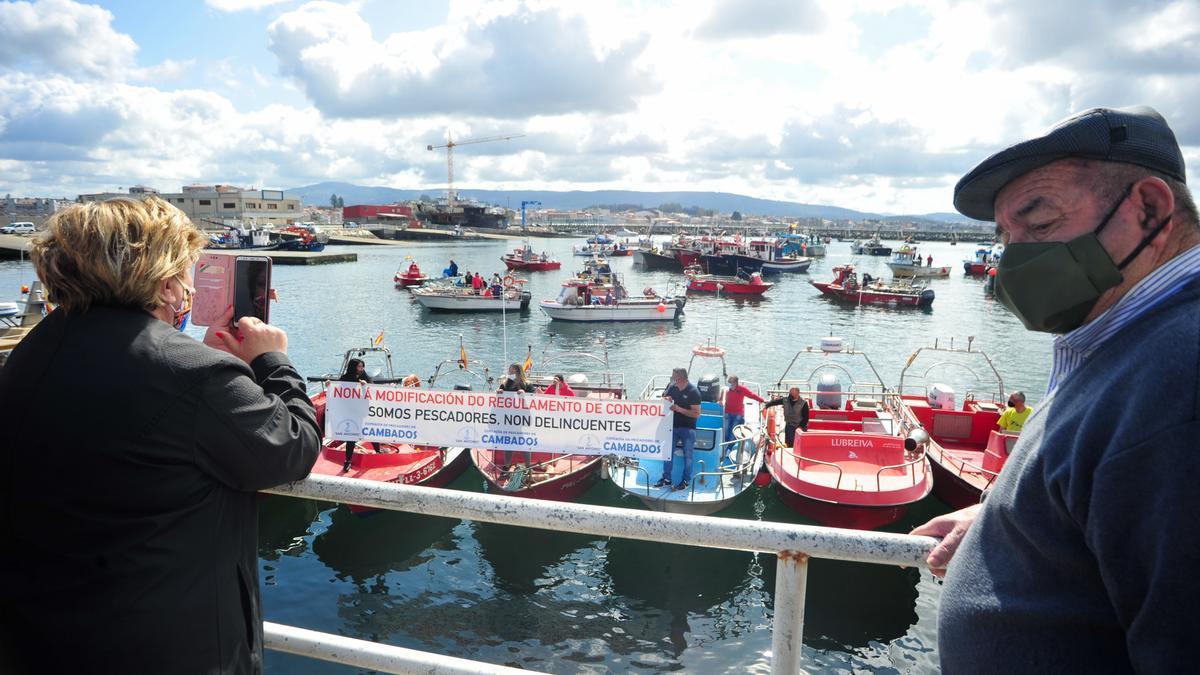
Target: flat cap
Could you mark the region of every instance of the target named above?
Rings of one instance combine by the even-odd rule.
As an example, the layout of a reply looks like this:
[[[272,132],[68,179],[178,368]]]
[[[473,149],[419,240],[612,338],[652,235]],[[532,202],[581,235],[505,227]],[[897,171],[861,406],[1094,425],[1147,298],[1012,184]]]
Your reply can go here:
[[[1160,114],[1146,105],[1123,108],[1094,108],[1078,113],[1059,122],[1041,136],[1015,144],[987,158],[959,180],[954,191],[954,206],[962,214],[978,220],[991,221],[995,219],[994,201],[999,192],[1011,181],[1035,169],[1060,159],[1073,157],[1134,164],[1156,171],[1186,183],[1184,160],[1174,133]]]

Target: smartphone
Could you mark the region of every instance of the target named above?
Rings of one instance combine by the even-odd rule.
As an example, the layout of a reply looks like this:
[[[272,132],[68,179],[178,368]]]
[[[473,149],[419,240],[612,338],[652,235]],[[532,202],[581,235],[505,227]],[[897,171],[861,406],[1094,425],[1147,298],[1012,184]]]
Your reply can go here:
[[[255,256],[237,256],[213,253],[202,253],[194,271],[194,283],[197,291],[193,301],[192,324],[203,326],[214,325],[230,305],[234,306],[234,323],[244,316],[254,316],[265,322],[269,322],[269,300],[272,267],[270,258]]]
[[[234,312],[233,321],[235,325],[242,318],[249,316],[255,317],[264,323],[269,323],[269,314],[272,262],[270,258],[259,256],[236,256],[235,261],[233,279],[233,300]]]

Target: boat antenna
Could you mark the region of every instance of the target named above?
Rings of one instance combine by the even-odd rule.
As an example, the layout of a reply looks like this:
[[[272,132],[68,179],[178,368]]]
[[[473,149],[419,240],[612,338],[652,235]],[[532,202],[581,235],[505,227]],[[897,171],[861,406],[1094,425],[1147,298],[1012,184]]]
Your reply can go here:
[[[503,360],[504,368],[507,369],[509,365],[508,355],[507,332],[506,312],[508,289],[501,287],[502,324],[502,335],[503,353],[504,357]]]

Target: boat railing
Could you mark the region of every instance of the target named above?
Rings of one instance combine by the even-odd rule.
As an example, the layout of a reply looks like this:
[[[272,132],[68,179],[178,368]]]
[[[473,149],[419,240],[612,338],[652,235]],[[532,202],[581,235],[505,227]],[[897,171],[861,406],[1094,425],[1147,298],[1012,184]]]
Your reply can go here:
[[[990,486],[998,477],[998,473],[987,469],[961,458],[950,454],[943,448],[941,451],[942,458],[953,465],[957,465],[956,472],[960,477],[967,473],[973,473],[981,475],[987,479],[986,486]],[[965,471],[970,468],[970,471]]]
[[[927,557],[937,539],[882,532],[849,530],[764,521],[654,512],[622,508],[528,499],[313,474],[308,479],[266,490],[273,494],[421,514],[604,537],[615,537],[660,543],[775,554],[777,563],[772,623],[771,672],[790,673],[801,672],[803,620],[809,561],[812,557],[878,564],[925,567]],[[498,673],[530,672],[272,623],[264,622],[265,648],[387,673],[429,672]]]
[[[842,467],[836,463],[805,457],[801,454],[796,454],[792,448],[786,448],[786,446],[781,446],[785,448],[787,453],[797,460],[797,466],[798,470],[804,468],[800,466],[800,462],[806,462],[833,467],[837,472],[837,480],[834,489],[840,489],[840,485],[842,481],[844,474]]]
[[[901,464],[884,466],[879,469],[876,474],[877,491],[882,492],[882,476],[885,471],[899,469],[909,469],[904,472],[912,477],[912,486],[920,482],[915,468],[918,463],[922,465],[922,476],[928,471],[924,451],[918,453],[914,459],[907,461]]]

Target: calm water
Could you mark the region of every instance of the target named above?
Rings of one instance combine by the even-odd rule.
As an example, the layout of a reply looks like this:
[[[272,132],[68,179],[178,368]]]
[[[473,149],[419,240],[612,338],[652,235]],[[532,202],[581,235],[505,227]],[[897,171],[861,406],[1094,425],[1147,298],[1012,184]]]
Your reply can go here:
[[[359,517],[330,504],[270,496],[261,503],[260,567],[265,614],[269,620],[439,653],[554,672],[658,671],[767,672],[775,565],[772,557],[539,531],[395,513]],[[429,273],[440,271],[452,256],[464,270],[503,271],[499,258],[512,241],[400,247],[356,247],[359,263],[309,267],[276,267],[274,284],[282,300],[272,308],[274,322],[289,331],[291,357],[305,376],[335,371],[346,348],[364,345],[382,329],[399,371],[429,375],[439,360],[456,358],[460,334],[470,355],[500,373],[506,360],[522,361],[530,344],[536,359],[543,349],[601,352],[606,343],[612,368],[624,372],[631,395],[637,396],[648,377],[687,363],[691,347],[714,335],[729,351],[729,366],[746,381],[774,382],[798,350],[830,334],[843,336],[868,353],[887,385],[894,386],[911,351],[954,336],[960,346],[968,335],[993,358],[1009,389],[1024,389],[1035,403],[1044,390],[1050,363],[1050,337],[1029,332],[983,291],[983,282],[962,277],[961,262],[974,245],[922,244],[938,265],[954,265],[952,278],[931,282],[938,296],[931,311],[847,307],[825,300],[806,282],[831,277],[831,266],[852,260],[847,243],[832,243],[828,257],[814,263],[808,275],[785,275],[761,302],[700,297],[689,299],[686,316],[679,324],[590,326],[551,322],[537,309],[507,316],[507,350],[498,316],[432,315],[392,286],[391,277],[409,254]],[[927,572],[818,560],[811,565],[805,632],[805,667],[815,672],[924,672],[936,669],[936,608],[941,588]],[[750,491],[720,517],[806,523],[766,489]],[[534,301],[555,295],[562,277],[579,265],[569,255],[573,240],[533,240],[565,263],[563,271],[529,274]],[[351,672],[355,670],[268,651],[267,666],[274,672]],[[643,272],[625,258],[612,262],[633,289],[669,287],[672,274]],[[0,262],[0,300],[15,298],[18,286],[33,279],[28,264]],[[930,497],[890,529],[903,532],[948,508]],[[642,509],[604,481],[585,496],[588,503]],[[863,271],[888,278],[883,258],[853,257]],[[452,488],[482,492],[482,478],[470,468]]]

